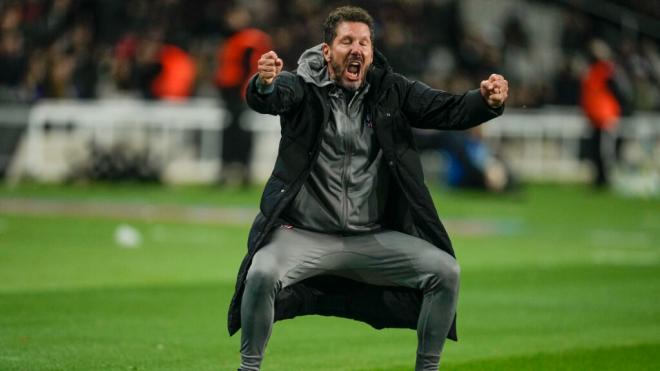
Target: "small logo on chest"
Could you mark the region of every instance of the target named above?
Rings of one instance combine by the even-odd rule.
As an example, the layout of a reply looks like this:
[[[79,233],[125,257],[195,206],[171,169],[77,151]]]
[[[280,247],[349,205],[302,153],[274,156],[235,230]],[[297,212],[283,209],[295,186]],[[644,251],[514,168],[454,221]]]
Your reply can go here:
[[[375,128],[375,124],[373,121],[370,113],[366,113],[364,119],[365,125],[369,128]]]

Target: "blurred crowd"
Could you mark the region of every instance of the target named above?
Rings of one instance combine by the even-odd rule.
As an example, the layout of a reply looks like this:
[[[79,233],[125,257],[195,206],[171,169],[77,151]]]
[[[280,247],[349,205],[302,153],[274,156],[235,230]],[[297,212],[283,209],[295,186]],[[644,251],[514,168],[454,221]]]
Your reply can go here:
[[[206,0],[2,0],[0,6],[0,101],[32,102],[44,98],[72,98],[87,99],[118,96],[133,96],[148,99],[184,99],[191,96],[214,96],[218,95],[215,76],[218,56],[224,42],[234,31],[230,17],[240,7],[248,17],[242,23],[265,30],[287,69],[294,69],[300,52],[321,41],[321,24],[330,9],[346,1],[296,0],[244,0],[240,1]],[[660,110],[660,53],[658,40],[638,33],[622,32],[622,24],[615,24],[569,7],[565,2],[530,0],[526,2],[555,6],[561,9],[559,64],[551,73],[537,74],[530,51],[536,42],[521,12],[511,14],[489,35],[470,29],[461,18],[461,2],[453,0],[393,0],[387,1],[366,0],[352,2],[371,11],[377,23],[375,43],[397,71],[448,91],[459,92],[477,86],[479,81],[495,71],[506,75],[512,85],[509,106],[578,105],[580,82],[589,62],[587,45],[594,38],[604,39],[614,51],[614,60],[630,91],[630,109]],[[659,20],[660,10],[649,1],[612,1]]]

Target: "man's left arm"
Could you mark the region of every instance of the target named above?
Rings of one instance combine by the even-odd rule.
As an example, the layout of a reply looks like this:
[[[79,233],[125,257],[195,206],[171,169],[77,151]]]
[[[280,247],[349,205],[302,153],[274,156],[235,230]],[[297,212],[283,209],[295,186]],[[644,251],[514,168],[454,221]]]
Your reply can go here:
[[[461,95],[455,95],[444,91],[433,89],[423,83],[415,81],[408,83],[402,109],[412,126],[421,128],[451,130],[458,130],[467,129],[483,123],[502,114],[504,109],[504,104],[508,96],[508,82],[501,75],[493,74],[487,79],[481,82],[479,89],[471,90]]]

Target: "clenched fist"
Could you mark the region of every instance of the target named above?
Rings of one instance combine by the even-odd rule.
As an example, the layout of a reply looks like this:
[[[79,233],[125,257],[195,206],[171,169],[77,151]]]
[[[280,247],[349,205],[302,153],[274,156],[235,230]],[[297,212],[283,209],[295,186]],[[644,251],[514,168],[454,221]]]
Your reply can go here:
[[[480,91],[482,95],[487,102],[490,107],[494,108],[498,108],[504,104],[508,96],[508,81],[503,78],[503,76],[496,74],[491,74],[488,80],[483,80],[480,85]]]
[[[283,62],[277,55],[274,51],[270,51],[267,53],[262,55],[258,61],[258,65],[257,70],[259,76],[260,82],[264,85],[271,85],[274,80],[281,71],[283,66]]]

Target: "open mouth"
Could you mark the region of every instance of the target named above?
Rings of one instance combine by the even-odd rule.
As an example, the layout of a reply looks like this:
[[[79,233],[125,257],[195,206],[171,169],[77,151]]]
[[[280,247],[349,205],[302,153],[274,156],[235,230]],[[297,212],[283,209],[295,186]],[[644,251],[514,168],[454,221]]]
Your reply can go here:
[[[359,80],[360,73],[361,67],[361,63],[357,61],[353,61],[348,64],[346,71],[346,75],[348,79],[352,81],[356,81]]]

